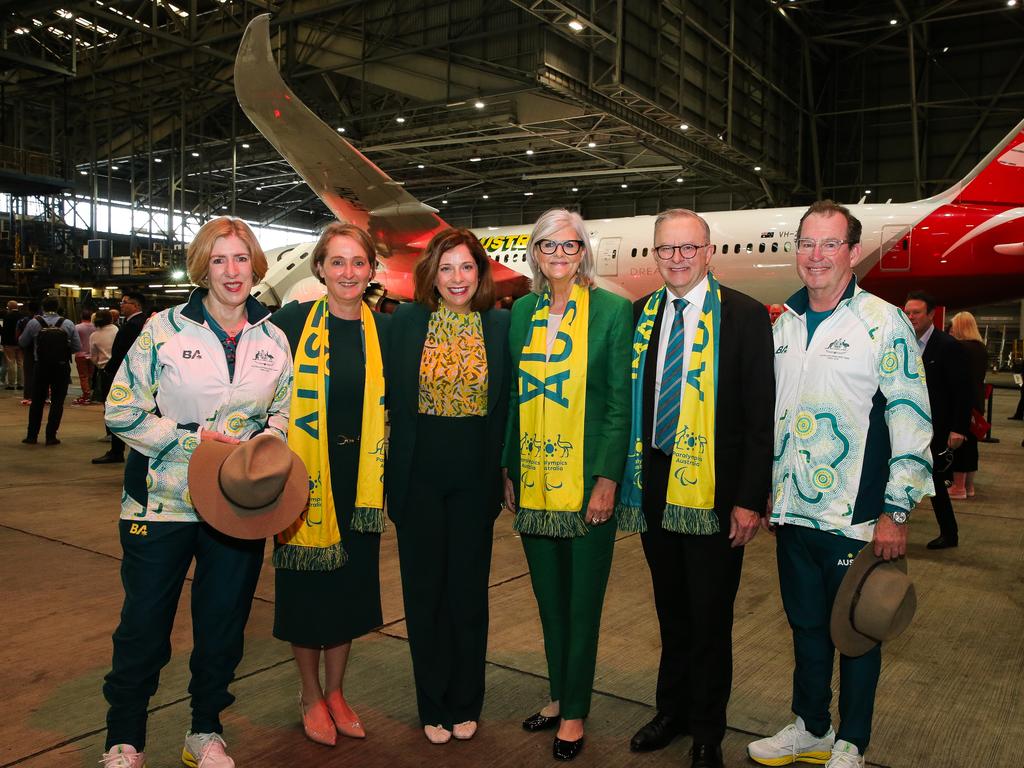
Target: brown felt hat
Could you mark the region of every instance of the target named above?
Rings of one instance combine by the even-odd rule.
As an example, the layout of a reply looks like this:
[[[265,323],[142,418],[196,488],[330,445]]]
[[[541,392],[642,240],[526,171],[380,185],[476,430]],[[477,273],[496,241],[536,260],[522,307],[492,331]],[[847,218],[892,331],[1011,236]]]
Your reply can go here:
[[[193,453],[188,468],[189,493],[193,504],[201,518],[215,529],[232,537],[244,539],[259,539],[274,535],[285,529],[298,519],[308,502],[308,476],[302,460],[290,449],[285,441],[272,435],[263,434],[238,444],[210,441],[202,442]]]
[[[836,595],[831,614],[831,635],[834,645],[846,656],[856,657],[865,654],[881,642],[891,640],[903,632],[909,625],[916,609],[916,592],[909,576],[906,558],[887,561],[874,555],[873,546],[869,541],[861,550],[848,570]]]

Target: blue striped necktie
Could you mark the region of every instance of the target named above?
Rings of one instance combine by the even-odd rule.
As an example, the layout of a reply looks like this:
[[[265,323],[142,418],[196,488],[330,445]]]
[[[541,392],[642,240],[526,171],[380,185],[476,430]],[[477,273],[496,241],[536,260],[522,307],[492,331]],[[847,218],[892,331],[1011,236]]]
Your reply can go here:
[[[683,380],[683,363],[685,347],[685,337],[684,310],[688,303],[686,299],[677,298],[673,300],[675,314],[670,333],[661,380],[661,385],[658,403],[654,445],[668,455],[672,456],[678,423],[681,401],[681,388]]]

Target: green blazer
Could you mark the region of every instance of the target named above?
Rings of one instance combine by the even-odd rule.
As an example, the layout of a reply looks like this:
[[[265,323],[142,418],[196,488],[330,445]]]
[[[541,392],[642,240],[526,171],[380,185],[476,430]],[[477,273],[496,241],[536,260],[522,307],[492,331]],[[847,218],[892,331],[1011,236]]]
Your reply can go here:
[[[590,294],[589,312],[587,378],[584,429],[584,494],[587,499],[597,477],[604,477],[619,483],[622,477],[629,444],[631,395],[630,384],[631,350],[633,325],[631,305],[626,299],[599,288],[594,288]],[[509,403],[509,415],[502,466],[507,467],[518,499],[520,467],[519,448],[519,365],[530,324],[539,296],[533,292],[516,301],[511,311],[509,343],[515,380]]]
[[[388,516],[396,525],[400,525],[408,502],[407,492],[411,475],[416,470],[413,460],[417,437],[416,430],[418,411],[420,366],[431,310],[421,303],[407,303],[399,306],[392,316],[390,328],[390,344],[385,361],[390,421],[389,451],[385,466],[385,487],[387,498]],[[438,446],[438,449],[452,452],[465,451],[484,455],[485,482],[492,491],[481,503],[496,517],[500,510],[502,495],[500,460],[507,419],[508,397],[511,386],[508,347],[509,311],[493,309],[481,312],[484,341],[488,370],[488,407],[485,444],[477,446]]]

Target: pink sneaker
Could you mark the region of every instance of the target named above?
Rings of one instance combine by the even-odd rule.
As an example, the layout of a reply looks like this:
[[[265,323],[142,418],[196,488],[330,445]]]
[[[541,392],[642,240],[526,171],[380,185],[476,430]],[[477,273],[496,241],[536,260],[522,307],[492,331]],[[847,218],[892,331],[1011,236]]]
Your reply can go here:
[[[137,752],[133,746],[125,744],[119,744],[111,747],[108,751],[103,754],[101,761],[103,768],[146,768],[146,762],[144,753]]]
[[[210,733],[193,733],[189,731],[186,735],[181,757],[183,764],[189,768],[235,768],[235,762],[225,753],[226,744],[220,734]]]

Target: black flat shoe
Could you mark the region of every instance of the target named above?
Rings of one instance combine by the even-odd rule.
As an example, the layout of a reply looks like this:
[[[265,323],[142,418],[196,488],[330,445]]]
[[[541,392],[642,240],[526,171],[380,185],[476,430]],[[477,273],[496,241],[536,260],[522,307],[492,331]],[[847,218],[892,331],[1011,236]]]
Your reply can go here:
[[[691,750],[691,768],[724,768],[722,753],[720,745],[704,744],[694,744]]]
[[[91,464],[97,464],[124,463],[124,458],[108,453],[91,460]]]
[[[525,719],[522,724],[522,728],[529,732],[535,732],[549,730],[558,726],[560,720],[560,716],[547,717],[538,712]]]
[[[578,740],[572,741],[563,740],[555,737],[553,744],[553,756],[556,760],[567,761],[575,759],[582,749],[584,744],[584,737],[580,737]]]
[[[957,547],[958,545],[958,538],[949,538],[942,536],[940,536],[927,543],[926,547],[930,550],[934,550]]]
[[[684,721],[673,716],[658,712],[652,720],[636,732],[630,742],[630,749],[634,752],[648,752],[662,749],[672,742],[677,736],[685,734],[687,729]]]

